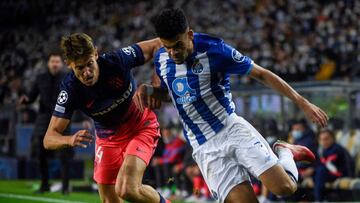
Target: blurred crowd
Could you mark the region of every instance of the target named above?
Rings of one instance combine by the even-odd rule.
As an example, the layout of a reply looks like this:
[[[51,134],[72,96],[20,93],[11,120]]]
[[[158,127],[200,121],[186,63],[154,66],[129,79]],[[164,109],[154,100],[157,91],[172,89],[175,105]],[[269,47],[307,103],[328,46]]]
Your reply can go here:
[[[69,0],[55,1],[44,1],[2,0],[0,4],[0,50],[0,135],[10,135],[1,140],[0,153],[11,153],[10,147],[14,145],[14,131],[16,123],[31,123],[35,122],[37,103],[25,109],[18,109],[16,103],[24,92],[28,92],[37,75],[46,71],[47,55],[51,52],[58,51],[61,36],[76,32],[84,32],[93,37],[98,50],[102,52],[123,47],[138,41],[156,37],[150,20],[163,8],[170,6],[181,7],[187,15],[194,32],[201,32],[220,37],[244,54],[249,56],[257,63],[273,71],[288,81],[338,80],[359,81],[360,71],[360,1],[350,0],[321,0],[317,1],[279,0],[226,0],[222,1],[208,0],[185,0],[171,1],[161,0],[117,1],[105,0],[73,1]],[[253,123],[267,138],[270,143],[281,137],[291,142],[308,146],[318,157],[317,163],[312,165],[299,165],[302,186],[314,188],[314,197],[320,201],[325,199],[323,192],[327,182],[332,182],[338,178],[347,176],[352,177],[360,175],[360,127],[356,121],[350,130],[343,130],[343,126],[337,127],[335,120],[331,131],[317,132],[301,121],[294,121],[288,124],[289,129],[282,132],[277,128],[278,124],[273,119],[262,123]],[[173,196],[187,197],[191,200],[209,199],[210,195],[198,168],[191,157],[191,151],[182,138],[175,110],[165,105],[162,114],[171,115],[162,125],[162,141],[151,164],[148,180],[161,192]],[[151,77],[151,63],[133,71],[137,81],[149,82]],[[259,195],[271,199],[271,195],[259,189]],[[249,80],[237,80],[241,83],[249,83]]]
[[[2,52],[0,59],[0,86],[11,82],[16,75],[22,77],[26,86],[44,65],[44,58],[51,51],[58,48],[61,36],[76,32],[84,32],[93,37],[100,52],[128,45],[135,42],[154,37],[154,31],[151,25],[151,18],[166,6],[175,6],[183,8],[188,17],[191,27],[197,32],[208,33],[222,38],[261,65],[270,69],[289,81],[343,79],[352,80],[359,75],[360,58],[358,54],[360,50],[360,37],[359,33],[360,21],[360,2],[352,0],[301,1],[293,0],[229,0],[223,1],[191,0],[168,1],[164,0],[136,1],[100,1],[96,0],[86,1],[76,1],[64,0],[56,2],[50,1],[36,1],[6,0],[0,2],[0,10],[2,14],[0,36],[0,48]],[[139,79],[149,78],[147,70],[140,70],[135,73]]]

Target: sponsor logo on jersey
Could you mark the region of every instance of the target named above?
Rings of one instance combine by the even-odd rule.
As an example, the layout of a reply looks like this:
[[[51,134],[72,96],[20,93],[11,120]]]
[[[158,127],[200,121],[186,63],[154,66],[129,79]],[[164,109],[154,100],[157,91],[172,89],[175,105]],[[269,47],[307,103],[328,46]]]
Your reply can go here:
[[[122,96],[113,102],[110,106],[103,110],[99,112],[96,112],[91,114],[92,116],[96,116],[103,115],[115,109],[116,108],[130,97],[133,89],[132,84],[133,83],[130,83],[129,88],[124,92]]]
[[[235,49],[232,49],[232,57],[234,61],[238,63],[242,63],[245,59],[245,58],[240,52]]]
[[[179,96],[180,97],[176,99],[176,102],[179,104],[191,103],[197,100],[197,97],[193,95],[196,94],[196,91],[192,89],[189,85],[188,81],[186,77],[182,77],[184,78],[176,78],[172,83],[172,89],[175,94]]]
[[[132,53],[133,57],[136,57],[136,53],[133,47],[129,46],[128,47],[122,48],[122,51],[127,55],[131,55]]]

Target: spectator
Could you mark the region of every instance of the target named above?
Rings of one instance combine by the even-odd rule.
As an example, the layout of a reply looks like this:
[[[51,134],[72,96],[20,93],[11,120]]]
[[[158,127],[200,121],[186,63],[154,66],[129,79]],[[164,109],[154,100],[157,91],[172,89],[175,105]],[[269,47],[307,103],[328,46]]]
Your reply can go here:
[[[335,142],[335,136],[332,130],[324,130],[320,131],[319,136],[319,150],[318,155],[320,160],[316,168],[314,180],[315,184],[314,191],[316,201],[324,201],[326,198],[324,191],[325,191],[325,184],[333,181],[341,177],[351,176],[351,167],[349,161],[349,156],[347,151],[341,146]]]
[[[337,133],[337,142],[346,149],[349,153],[351,157],[352,163],[354,165],[355,169],[355,175],[358,175],[360,171],[360,120],[355,118],[352,122],[351,127],[349,130],[341,130],[341,131]]]
[[[60,83],[65,75],[63,70],[64,66],[60,55],[56,53],[51,53],[48,57],[47,69],[44,73],[37,75],[35,82],[32,86],[31,91],[27,94],[22,96],[19,100],[19,104],[29,104],[34,102],[39,95],[40,99],[40,108],[36,120],[35,126],[32,137],[32,155],[39,159],[41,179],[41,185],[37,193],[43,193],[50,190],[48,169],[48,160],[51,154],[51,152],[45,149],[43,145],[43,140],[52,115],[59,92]],[[62,190],[63,194],[68,194],[69,190],[69,163],[70,159],[73,155],[73,148],[67,148],[60,151],[60,157],[62,164]],[[69,129],[67,129],[68,135],[69,133]]]
[[[294,122],[291,127],[291,131],[290,134],[292,138],[293,142],[293,144],[305,146],[311,150],[314,154],[317,154],[317,149],[315,135],[313,131],[309,128],[305,120],[301,119]],[[314,164],[308,164],[297,162],[297,166],[299,173],[299,183],[301,183],[304,179],[309,178],[311,178],[314,172]]]
[[[156,187],[159,191],[163,187],[162,193],[166,199],[177,189],[175,188],[170,188],[167,186],[171,185],[172,187],[181,186],[180,180],[181,170],[183,163],[182,161],[185,153],[185,145],[186,145],[185,141],[180,138],[179,135],[173,132],[170,124],[166,126],[162,127],[161,131],[162,139],[165,145],[165,147],[161,157],[154,157],[151,162],[151,165],[154,167],[156,179]],[[169,183],[175,183],[173,184],[167,184]]]
[[[186,153],[184,159],[184,167],[183,167],[186,174],[186,176],[190,181],[192,185],[192,190],[189,197],[186,198],[186,201],[193,202],[197,202],[206,201],[210,199],[211,199],[210,194],[210,192],[204,179],[202,176],[200,169],[193,158],[192,157],[192,152],[193,152],[192,148],[188,145],[187,146]]]

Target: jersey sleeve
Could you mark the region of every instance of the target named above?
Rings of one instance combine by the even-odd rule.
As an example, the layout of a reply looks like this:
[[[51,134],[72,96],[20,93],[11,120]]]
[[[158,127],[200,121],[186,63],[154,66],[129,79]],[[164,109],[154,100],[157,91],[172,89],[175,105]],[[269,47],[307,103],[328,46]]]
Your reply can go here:
[[[145,63],[145,59],[142,50],[139,45],[135,44],[132,45],[127,47],[125,47],[115,51],[115,56],[118,57],[119,61],[121,62],[123,66],[131,68],[142,65]]]
[[[70,120],[72,116],[74,109],[75,103],[74,103],[76,100],[75,95],[72,88],[69,88],[63,81],[60,86],[60,90],[55,107],[54,111],[53,112],[53,116],[68,119]]]
[[[215,68],[217,72],[222,72],[232,74],[246,75],[249,74],[253,66],[253,61],[250,57],[243,55],[237,50],[229,45],[223,42],[221,42],[216,46],[212,52],[215,59],[215,63],[218,63],[213,67]]]

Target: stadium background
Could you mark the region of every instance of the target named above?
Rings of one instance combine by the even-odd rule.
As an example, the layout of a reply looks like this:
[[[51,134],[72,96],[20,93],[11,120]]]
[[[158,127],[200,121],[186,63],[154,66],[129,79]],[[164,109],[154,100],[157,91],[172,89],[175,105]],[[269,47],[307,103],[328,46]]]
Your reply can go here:
[[[36,170],[36,162],[31,155],[30,139],[37,108],[37,104],[24,108],[19,108],[16,104],[18,99],[34,82],[35,76],[46,69],[46,57],[49,52],[57,50],[61,36],[76,32],[84,32],[92,36],[100,52],[123,47],[155,36],[150,19],[163,8],[169,6],[181,7],[187,15],[191,26],[195,32],[201,32],[220,37],[259,64],[268,68],[293,85],[309,99],[323,108],[331,117],[329,127],[336,131],[339,143],[349,148],[354,164],[352,178],[329,188],[329,196],[341,186],[341,194],[356,190],[359,185],[356,178],[359,174],[360,130],[359,120],[360,106],[360,2],[355,0],[320,0],[316,1],[280,0],[233,0],[215,1],[197,0],[161,1],[111,1],[107,0],[75,1],[66,0],[54,1],[36,0],[32,1],[14,0],[2,0],[0,4],[0,176],[0,202],[35,202],[43,200],[25,200],[28,196],[54,198],[47,201],[53,202],[57,199],[90,202],[98,201],[97,193],[80,192],[91,186],[92,160],[94,153],[92,148],[85,150],[76,149],[73,165],[75,169],[72,175],[76,180],[70,182],[74,191],[68,196],[63,196],[59,193],[51,193],[43,195],[32,195],[37,186],[38,174]],[[291,139],[290,129],[292,120],[304,117],[300,111],[287,100],[248,78],[232,77],[232,86],[238,113],[250,121],[271,142],[276,138]],[[179,131],[179,122],[171,105],[163,105],[163,109],[157,112],[162,126],[171,126],[173,132]],[[134,74],[138,82],[150,82],[152,65],[148,64],[134,70]],[[51,162],[51,177],[59,177],[59,161],[55,159]],[[81,128],[84,123],[84,117],[78,113],[73,118],[74,122],[73,129]],[[309,129],[314,130],[314,141],[318,129],[310,124]],[[359,200],[353,192],[347,200]],[[13,197],[9,194],[27,195],[21,200],[21,196]],[[309,189],[304,194],[310,195]]]

